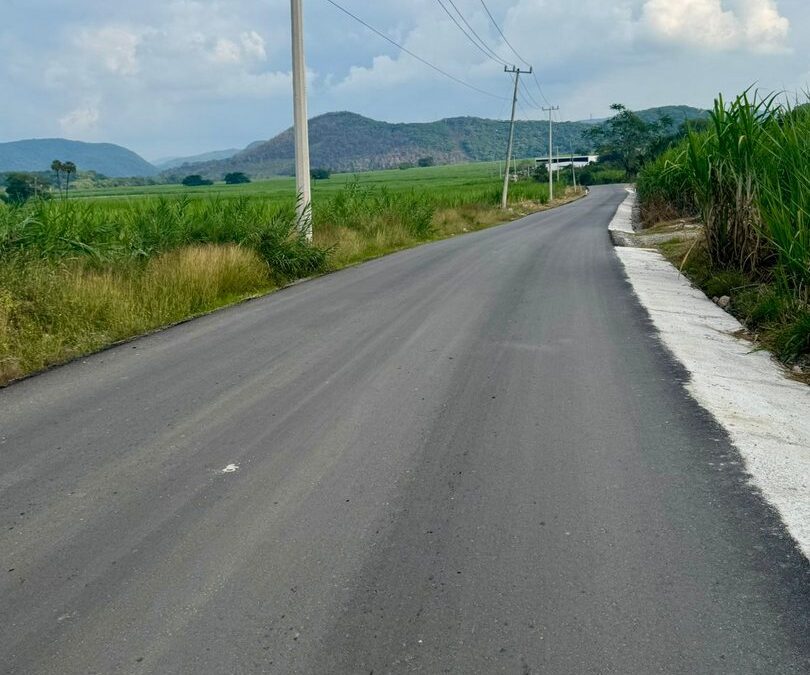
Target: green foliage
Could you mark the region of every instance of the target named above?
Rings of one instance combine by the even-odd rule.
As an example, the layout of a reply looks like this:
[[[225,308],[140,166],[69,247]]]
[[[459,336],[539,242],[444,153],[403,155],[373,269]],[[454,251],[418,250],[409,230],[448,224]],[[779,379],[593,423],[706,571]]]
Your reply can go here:
[[[434,166],[436,162],[433,156],[425,156],[427,157],[422,157],[417,160],[417,166],[422,167],[427,167]]]
[[[229,185],[246,184],[251,182],[249,177],[245,173],[241,172],[231,172],[225,174],[224,178],[224,182]]]
[[[610,106],[617,113],[604,123],[589,130],[587,136],[598,148],[601,160],[615,163],[623,168],[628,176],[635,176],[644,164],[654,155],[656,150],[670,134],[673,121],[670,117],[665,115],[654,122],[646,122],[637,114],[618,103]]]
[[[187,187],[204,186],[208,186],[213,184],[213,181],[206,179],[202,178],[199,174],[187,175],[182,181],[182,184]]]
[[[5,179],[5,193],[4,200],[10,204],[17,205],[23,204],[35,196],[37,192],[37,188],[34,177],[26,173],[9,173]]]
[[[330,178],[331,174],[330,170],[322,168],[315,168],[310,171],[311,178],[314,180],[324,180]]]
[[[625,183],[629,181],[628,175],[623,169],[610,167],[600,163],[596,163],[576,170],[578,184],[584,186],[602,185],[606,184]]]

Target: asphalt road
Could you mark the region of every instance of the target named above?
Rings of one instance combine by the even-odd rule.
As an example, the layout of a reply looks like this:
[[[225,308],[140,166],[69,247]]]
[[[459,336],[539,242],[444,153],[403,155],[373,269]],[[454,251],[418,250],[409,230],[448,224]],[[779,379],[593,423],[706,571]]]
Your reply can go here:
[[[684,392],[684,373],[661,346],[622,273],[605,228],[625,192],[609,186],[574,204],[492,229],[424,246],[300,285],[73,363],[0,391],[0,667],[4,673],[260,673],[810,673],[810,570],[775,515],[748,486],[737,453],[720,427]]]

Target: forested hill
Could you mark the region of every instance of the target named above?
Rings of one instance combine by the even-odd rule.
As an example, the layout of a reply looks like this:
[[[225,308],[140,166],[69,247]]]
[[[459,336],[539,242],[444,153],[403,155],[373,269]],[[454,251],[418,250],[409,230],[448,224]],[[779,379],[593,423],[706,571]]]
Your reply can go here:
[[[335,112],[313,118],[310,122],[311,167],[347,172],[391,168],[414,163],[424,157],[432,157],[437,164],[502,159],[507,144],[509,123],[505,121],[468,117],[451,118],[429,123],[390,123],[377,121],[349,112]],[[197,173],[219,180],[226,172],[242,171],[254,177],[293,173],[294,145],[292,129],[288,129],[269,141],[253,144],[229,159],[184,165],[184,174]],[[548,128],[546,121],[521,121],[516,124],[515,141],[515,157],[525,157],[547,154]],[[592,149],[585,135],[586,130],[600,122],[562,122],[554,125],[554,144],[560,153],[586,152]],[[648,122],[668,114],[677,126],[685,120],[705,116],[705,111],[684,106],[668,106],[638,112]]]
[[[52,139],[34,139],[0,143],[0,172],[23,171],[49,171],[53,160],[72,161],[80,171],[93,171],[111,177],[151,176],[158,173],[157,168],[132,151],[118,145],[106,143],[91,143],[56,138]]]

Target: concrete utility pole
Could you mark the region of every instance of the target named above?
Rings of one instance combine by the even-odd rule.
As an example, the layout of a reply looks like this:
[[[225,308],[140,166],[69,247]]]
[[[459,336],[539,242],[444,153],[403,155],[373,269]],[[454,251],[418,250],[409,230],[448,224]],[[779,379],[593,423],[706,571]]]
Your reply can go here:
[[[573,150],[571,153],[571,163],[572,175],[573,187],[575,191],[577,187],[576,180],[575,168],[574,155]]]
[[[512,155],[516,106],[518,98],[518,90],[519,78],[521,74],[531,74],[534,69],[530,67],[527,72],[513,66],[511,68],[504,66],[504,72],[511,73],[515,75],[514,91],[512,103],[509,137],[506,160],[506,168],[504,176],[504,183],[503,187],[501,208],[505,210],[507,208],[508,196],[508,189],[510,174],[510,163]]]
[[[559,146],[557,146],[556,151],[557,178],[557,182],[560,182],[561,168],[561,159],[560,155]]]
[[[291,0],[292,56],[292,66],[294,109],[295,156],[296,168],[297,212],[299,228],[308,242],[312,240],[311,194],[306,85],[306,74],[303,35],[303,23],[302,0]]]
[[[552,166],[553,144],[552,119],[552,114],[555,110],[559,110],[559,106],[542,107],[542,111],[548,111],[549,115],[549,132],[548,157],[549,190],[549,201],[553,200],[553,173]]]

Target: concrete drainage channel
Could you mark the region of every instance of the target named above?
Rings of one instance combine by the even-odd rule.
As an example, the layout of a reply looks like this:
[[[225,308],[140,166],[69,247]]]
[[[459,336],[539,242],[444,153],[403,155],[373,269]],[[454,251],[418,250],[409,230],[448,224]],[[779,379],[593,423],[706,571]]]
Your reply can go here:
[[[782,368],[767,351],[752,351],[751,343],[734,336],[744,328],[740,323],[696,288],[656,250],[643,248],[633,226],[636,194],[628,188],[628,197],[619,207],[609,227],[610,235],[634,292],[648,313],[663,343],[691,375],[687,388],[697,402],[716,418],[740,452],[753,483],[780,514],[788,530],[806,556],[810,558],[810,403],[810,387],[787,378]]]

